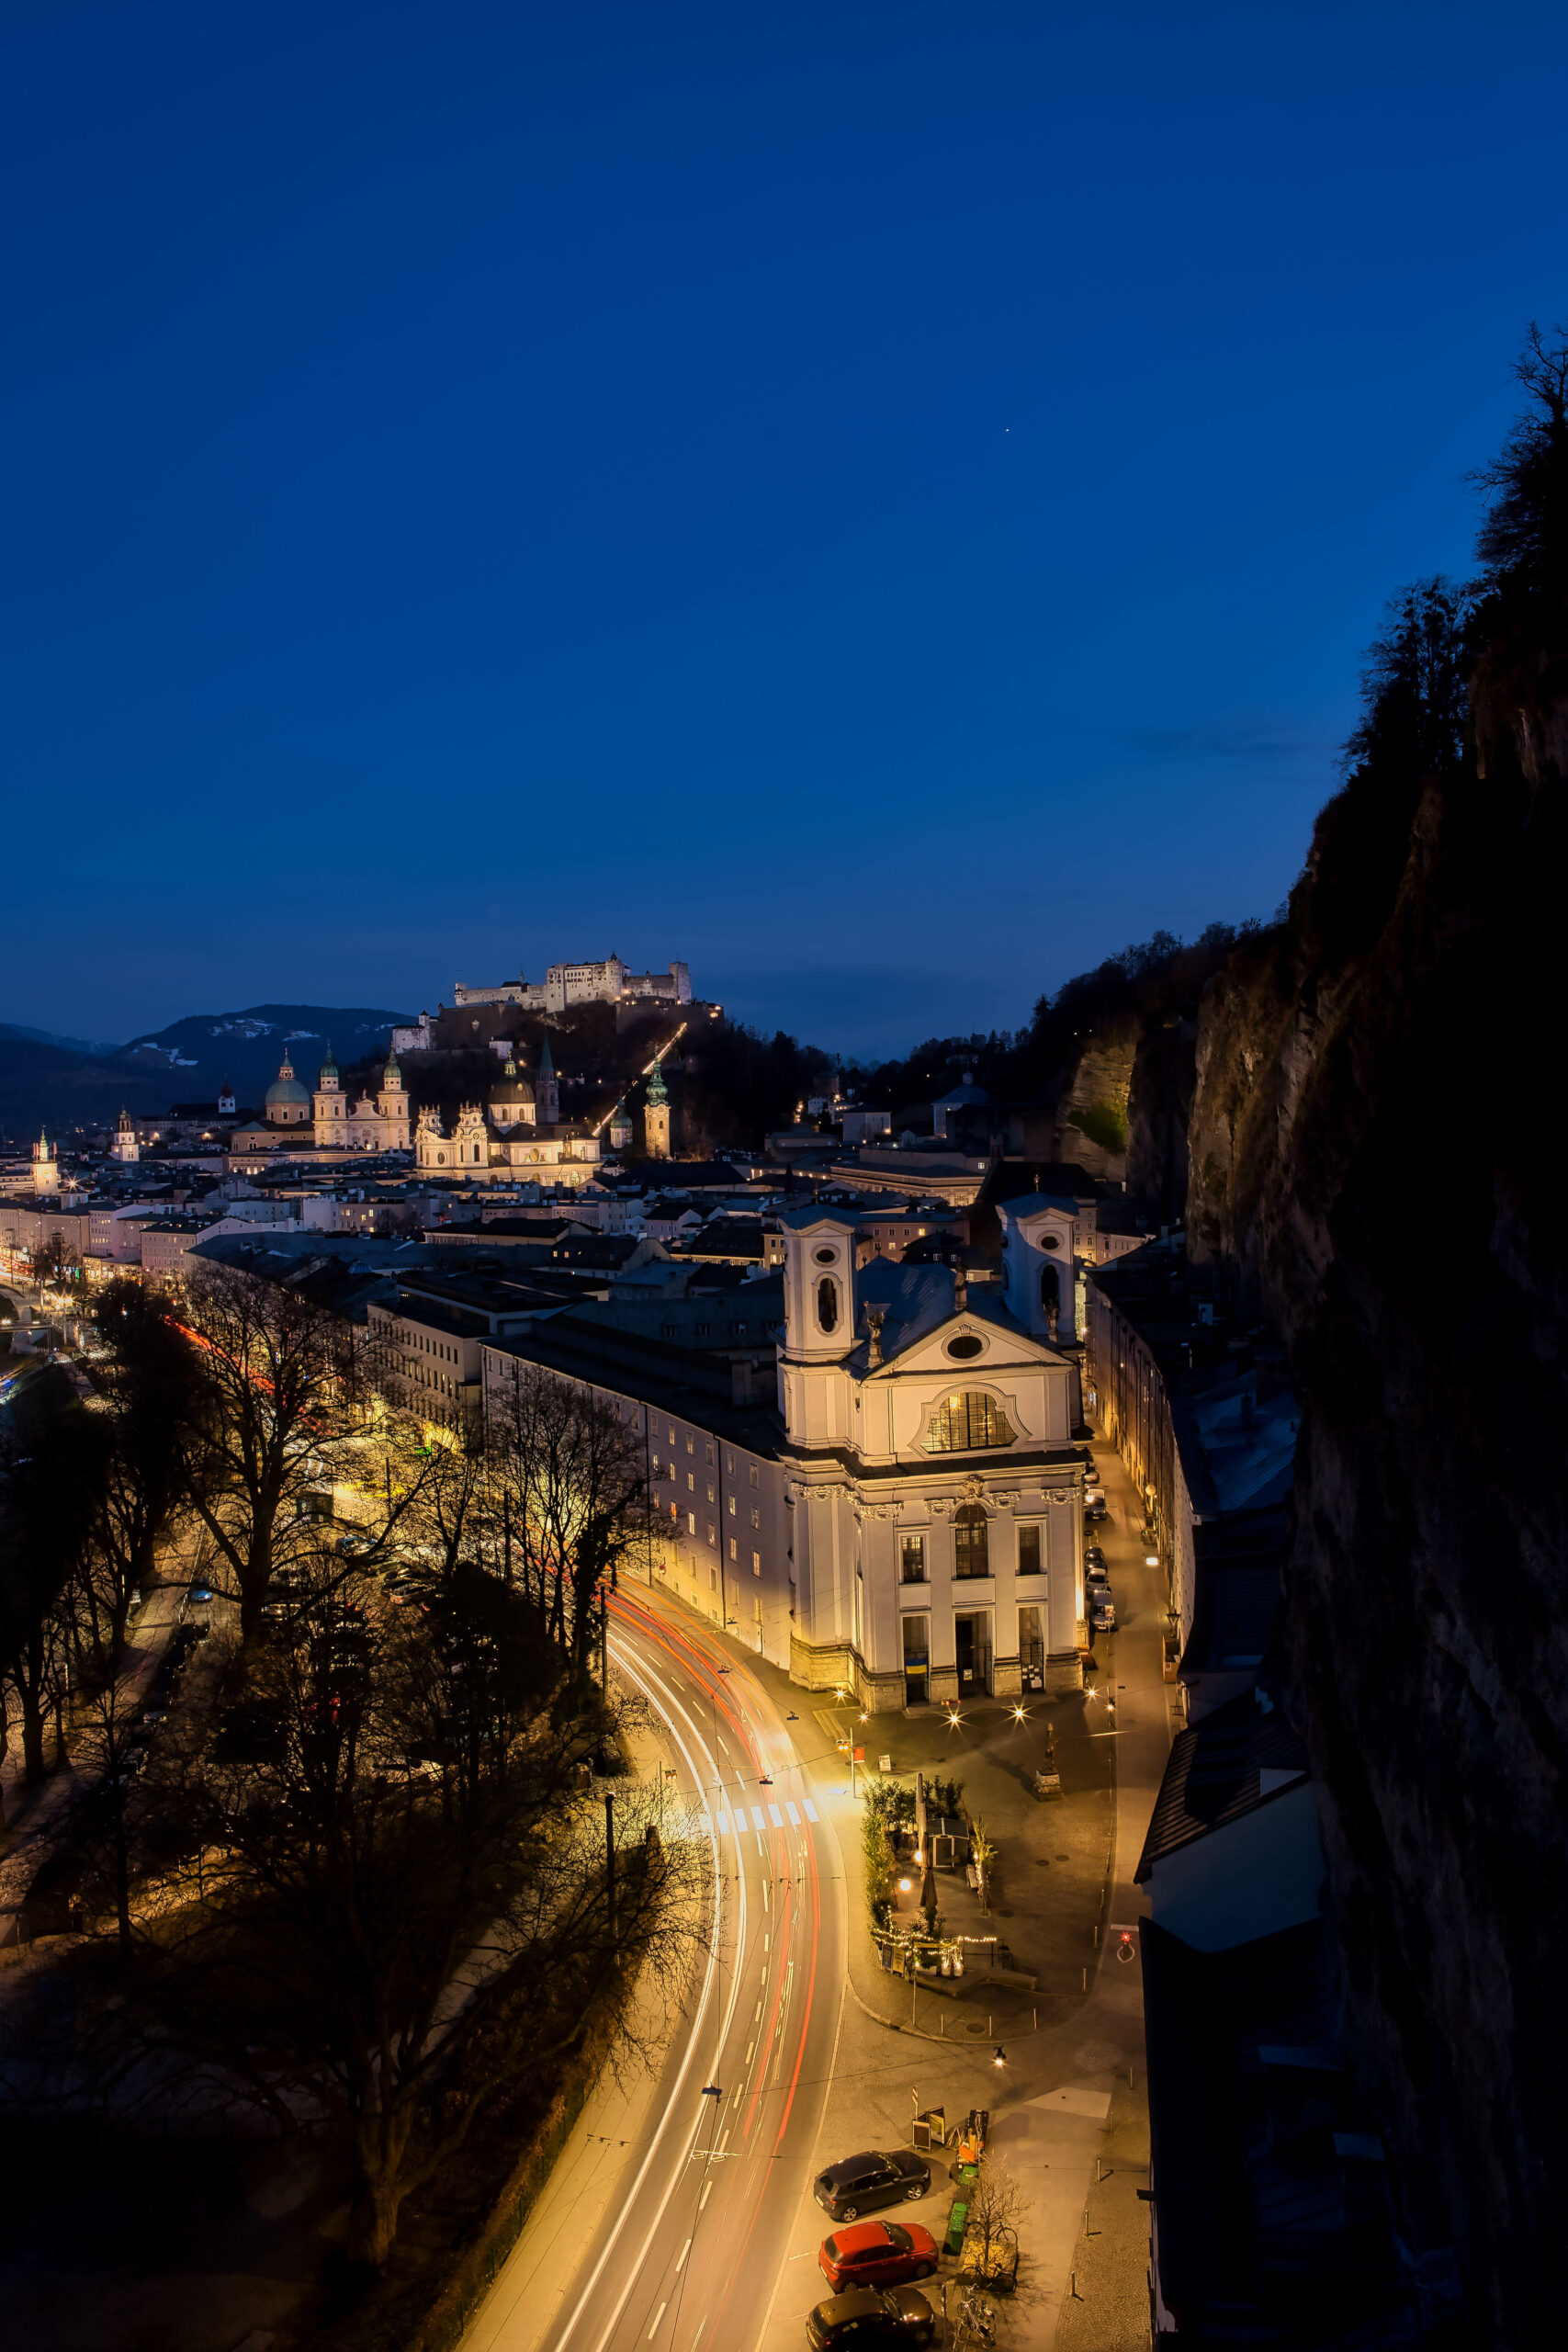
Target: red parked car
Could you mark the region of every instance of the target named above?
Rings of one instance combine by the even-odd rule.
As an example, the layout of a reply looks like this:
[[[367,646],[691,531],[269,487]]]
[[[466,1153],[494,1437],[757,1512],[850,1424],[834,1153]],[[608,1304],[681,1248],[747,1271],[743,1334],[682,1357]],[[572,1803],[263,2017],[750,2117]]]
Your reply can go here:
[[[878,2222],[863,2222],[842,2227],[823,2241],[818,2253],[819,2267],[836,2293],[862,2287],[886,2288],[932,2277],[938,2267],[938,2246],[932,2235],[921,2226]]]

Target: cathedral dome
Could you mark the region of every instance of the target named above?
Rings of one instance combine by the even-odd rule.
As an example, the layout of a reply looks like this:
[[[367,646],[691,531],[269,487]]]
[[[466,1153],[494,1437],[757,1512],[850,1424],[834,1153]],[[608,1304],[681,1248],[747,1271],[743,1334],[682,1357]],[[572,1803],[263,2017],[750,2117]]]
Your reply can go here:
[[[491,1091],[490,1101],[492,1105],[515,1104],[523,1105],[535,1103],[536,1096],[533,1082],[525,1075],[519,1073],[514,1059],[509,1057],[502,1077]]]
[[[310,1107],[310,1098],[307,1090],[295,1077],[290,1060],[286,1055],[277,1079],[267,1088],[265,1098],[265,1109],[269,1115],[277,1110]]]

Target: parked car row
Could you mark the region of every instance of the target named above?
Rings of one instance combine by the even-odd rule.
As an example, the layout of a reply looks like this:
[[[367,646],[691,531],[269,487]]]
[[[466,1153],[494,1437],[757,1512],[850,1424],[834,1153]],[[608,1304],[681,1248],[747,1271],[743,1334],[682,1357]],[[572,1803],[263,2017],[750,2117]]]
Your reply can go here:
[[[930,2192],[932,2171],[923,2157],[910,2151],[863,2151],[825,2169],[814,2182],[815,2199],[838,2225],[818,2249],[818,2264],[833,2293],[811,2311],[806,2326],[811,2352],[885,2352],[886,2347],[928,2346],[935,2335],[936,2312],[914,2282],[934,2277],[941,2256],[933,2234],[919,2224],[861,2222],[861,2213],[898,2201],[917,2202]]]

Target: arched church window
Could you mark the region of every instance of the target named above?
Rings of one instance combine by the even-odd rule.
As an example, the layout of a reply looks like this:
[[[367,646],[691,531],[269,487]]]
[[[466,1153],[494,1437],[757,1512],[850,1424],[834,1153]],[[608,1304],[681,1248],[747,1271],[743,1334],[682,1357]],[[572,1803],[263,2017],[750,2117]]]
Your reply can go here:
[[[1040,1297],[1042,1308],[1047,1311],[1060,1306],[1058,1269],[1054,1265],[1048,1264],[1042,1268],[1040,1285]]]
[[[937,1408],[929,1425],[925,1442],[927,1452],[964,1452],[1006,1446],[1013,1442],[1015,1434],[1005,1414],[991,1397],[978,1391],[949,1395]]]
[[[836,1329],[839,1317],[838,1288],[832,1278],[825,1276],[818,1283],[818,1320],[822,1332],[830,1333]]]
[[[982,1507],[976,1504],[963,1507],[954,1514],[954,1574],[957,1578],[984,1577],[989,1574],[987,1516]]]

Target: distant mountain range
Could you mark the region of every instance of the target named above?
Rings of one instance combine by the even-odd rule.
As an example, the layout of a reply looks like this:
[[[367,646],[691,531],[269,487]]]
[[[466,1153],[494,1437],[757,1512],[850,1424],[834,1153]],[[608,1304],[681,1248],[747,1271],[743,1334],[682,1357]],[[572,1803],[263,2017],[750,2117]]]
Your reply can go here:
[[[287,1048],[302,1082],[311,1085],[330,1042],[343,1068],[387,1050],[391,1027],[412,1017],[386,1008],[264,1004],[241,1011],[192,1015],[116,1047],[0,1023],[0,1135],[19,1141],[44,1125],[66,1136],[73,1127],[110,1124],[122,1104],[141,1116],[167,1111],[175,1102],[215,1102],[225,1077],[232,1083],[240,1104],[258,1107]]]

